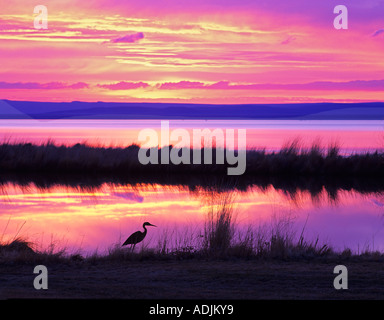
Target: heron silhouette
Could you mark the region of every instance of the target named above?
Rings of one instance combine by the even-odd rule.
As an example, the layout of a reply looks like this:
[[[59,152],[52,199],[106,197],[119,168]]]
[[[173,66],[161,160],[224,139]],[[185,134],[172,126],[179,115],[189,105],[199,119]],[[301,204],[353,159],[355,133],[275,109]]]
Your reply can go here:
[[[142,242],[145,237],[147,233],[146,225],[147,226],[151,226],[156,227],[156,226],[148,222],[146,222],[143,224],[144,232],[139,231],[135,232],[129,236],[122,246],[127,246],[125,245],[131,244],[131,251],[133,252],[134,249],[137,243]]]

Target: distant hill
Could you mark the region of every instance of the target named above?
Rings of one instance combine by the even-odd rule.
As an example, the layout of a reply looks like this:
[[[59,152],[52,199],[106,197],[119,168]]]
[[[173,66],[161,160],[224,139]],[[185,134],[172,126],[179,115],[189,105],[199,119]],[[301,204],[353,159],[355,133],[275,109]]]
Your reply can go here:
[[[243,119],[269,119],[282,120],[286,119],[319,120],[384,120],[384,102],[360,103],[313,103],[291,104],[253,104],[231,105],[193,104],[169,103],[127,103],[93,102],[40,102],[20,101],[0,100],[0,119],[127,119]]]

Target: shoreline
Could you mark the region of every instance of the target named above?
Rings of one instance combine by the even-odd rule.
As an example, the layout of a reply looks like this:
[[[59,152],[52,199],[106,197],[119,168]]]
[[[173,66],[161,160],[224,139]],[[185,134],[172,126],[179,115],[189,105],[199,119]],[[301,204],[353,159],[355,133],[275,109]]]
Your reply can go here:
[[[183,261],[144,261],[106,262],[52,263],[46,264],[48,272],[48,290],[36,290],[33,285],[34,276],[34,264],[0,265],[0,276],[2,287],[0,299],[143,299],[147,300],[172,299],[259,300],[269,299],[288,300],[368,299],[374,300],[383,298],[384,274],[381,261],[366,261],[361,262],[347,261],[343,262],[348,269],[348,290],[336,290],[332,284],[336,276],[333,272],[335,266],[340,264],[340,261],[254,261],[250,260],[232,261],[201,261],[185,260]]]
[[[144,153],[139,145],[133,144],[127,147],[100,147],[77,143],[71,146],[57,145],[49,141],[40,145],[29,143],[22,143],[16,144],[4,142],[0,145],[0,173],[5,176],[9,176],[21,174],[25,175],[66,177],[85,175],[100,177],[116,176],[116,180],[144,180],[150,176],[155,180],[163,178],[170,179],[183,175],[192,175],[199,180],[210,175],[221,179],[247,181],[276,178],[297,179],[305,179],[342,180],[346,181],[354,179],[362,180],[379,180],[384,177],[384,152],[374,151],[348,155],[341,155],[339,146],[333,144],[326,149],[315,143],[308,149],[301,148],[299,141],[295,140],[282,147],[279,152],[268,152],[264,149],[241,151],[236,155],[230,150],[211,147],[204,147],[196,153],[200,157],[196,159],[195,150],[188,148],[177,148],[172,146],[148,148],[142,148],[159,159],[165,156],[176,155],[181,162],[177,164],[170,163],[164,164],[151,162],[142,165],[140,155]],[[222,160],[232,152],[234,157],[241,160],[244,171],[240,174],[228,175],[227,169],[235,168]],[[184,154],[181,159],[179,153]],[[206,156],[210,159],[207,163]]]

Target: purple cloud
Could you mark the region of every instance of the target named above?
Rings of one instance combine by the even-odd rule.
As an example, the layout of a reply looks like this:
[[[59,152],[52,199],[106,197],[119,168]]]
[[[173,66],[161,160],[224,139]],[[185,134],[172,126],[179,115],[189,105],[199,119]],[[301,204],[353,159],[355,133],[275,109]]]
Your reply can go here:
[[[115,196],[128,200],[135,202],[137,202],[142,203],[144,199],[145,198],[133,192],[115,192],[111,194],[114,196]]]
[[[157,88],[162,89],[168,90],[177,89],[197,89],[202,88],[206,85],[205,84],[201,82],[185,81],[181,81],[179,82],[169,82],[163,83]]]
[[[141,88],[145,88],[149,86],[149,84],[148,83],[140,82],[126,82],[122,81],[114,84],[107,84],[101,85],[99,84],[97,85],[98,87],[110,90],[127,90]]]
[[[82,89],[87,88],[90,86],[89,85],[83,82],[79,82],[74,84],[69,85],[61,82],[40,83],[34,82],[17,82],[13,83],[7,82],[0,82],[0,89],[25,89],[50,90],[71,89]]]
[[[321,81],[306,83],[278,84],[280,83],[261,83],[239,84],[232,84],[228,81],[222,81],[211,84],[206,84],[199,82],[182,81],[173,83],[164,83],[156,87],[159,89],[200,89],[223,90],[351,90],[374,91],[384,90],[384,80],[356,80],[352,81],[339,82],[327,81]]]
[[[133,43],[139,41],[139,40],[144,38],[144,34],[143,32],[140,32],[136,33],[128,35],[121,37],[115,38],[110,40],[110,42],[115,43]]]
[[[384,207],[384,203],[383,203],[376,199],[371,199],[371,202],[380,207]]]
[[[282,45],[286,45],[292,42],[293,41],[297,39],[293,36],[289,36],[288,38],[281,42]]]
[[[78,82],[78,83],[73,84],[69,86],[68,87],[68,88],[75,89],[80,89],[89,88],[89,85],[86,83],[82,82]]]
[[[384,33],[384,29],[380,29],[376,31],[372,34],[372,37],[376,37],[383,33]]]

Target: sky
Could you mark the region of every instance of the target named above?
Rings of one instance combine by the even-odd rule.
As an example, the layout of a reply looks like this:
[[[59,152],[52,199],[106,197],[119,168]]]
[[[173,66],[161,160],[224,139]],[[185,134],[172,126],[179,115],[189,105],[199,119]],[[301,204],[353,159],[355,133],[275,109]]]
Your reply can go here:
[[[263,103],[338,102],[384,101],[384,0],[325,0],[319,1],[297,0],[146,0],[142,1],[120,0],[44,0],[40,2],[28,0],[0,0],[0,99],[43,101],[169,102],[226,104]],[[348,10],[348,29],[335,30],[334,19],[339,15],[334,13],[334,7],[342,3]],[[45,5],[48,11],[48,29],[34,29],[34,22],[39,16],[33,12],[36,5]]]

